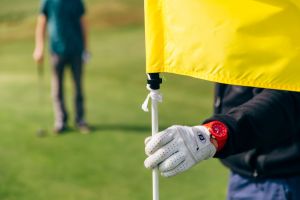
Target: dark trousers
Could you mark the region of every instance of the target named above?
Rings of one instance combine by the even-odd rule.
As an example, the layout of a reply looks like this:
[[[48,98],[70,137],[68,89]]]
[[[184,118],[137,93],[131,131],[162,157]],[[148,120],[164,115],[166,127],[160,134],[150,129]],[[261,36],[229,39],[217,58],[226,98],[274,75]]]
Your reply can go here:
[[[61,127],[66,125],[68,118],[67,110],[66,110],[64,98],[64,72],[66,67],[68,66],[70,67],[73,79],[75,96],[74,94],[75,114],[75,121],[78,125],[84,121],[84,101],[82,89],[82,84],[83,64],[81,56],[73,56],[65,57],[54,54],[52,54],[52,62],[53,66],[52,71],[53,71],[52,84],[52,94],[54,106],[55,118],[55,127]]]
[[[300,176],[290,177],[291,178],[269,179],[260,179],[243,177],[236,173],[232,173],[230,177],[229,185],[228,190],[227,200],[300,200]]]

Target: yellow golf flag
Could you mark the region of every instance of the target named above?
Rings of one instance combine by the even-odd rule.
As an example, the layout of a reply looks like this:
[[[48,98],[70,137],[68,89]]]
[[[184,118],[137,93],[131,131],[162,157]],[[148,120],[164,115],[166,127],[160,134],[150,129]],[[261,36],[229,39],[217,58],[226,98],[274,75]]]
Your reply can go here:
[[[210,81],[238,85],[297,91],[300,91],[300,0],[145,0],[146,58],[147,73],[166,72],[186,75]]]

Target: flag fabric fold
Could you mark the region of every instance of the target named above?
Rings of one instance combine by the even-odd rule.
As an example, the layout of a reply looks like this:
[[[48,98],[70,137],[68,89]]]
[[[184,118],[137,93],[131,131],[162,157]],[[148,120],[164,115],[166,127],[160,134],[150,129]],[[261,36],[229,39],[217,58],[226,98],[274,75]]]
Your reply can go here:
[[[210,81],[236,85],[296,91],[300,91],[300,0],[183,0],[145,0],[146,61],[146,73],[155,73],[166,72],[190,76]]]

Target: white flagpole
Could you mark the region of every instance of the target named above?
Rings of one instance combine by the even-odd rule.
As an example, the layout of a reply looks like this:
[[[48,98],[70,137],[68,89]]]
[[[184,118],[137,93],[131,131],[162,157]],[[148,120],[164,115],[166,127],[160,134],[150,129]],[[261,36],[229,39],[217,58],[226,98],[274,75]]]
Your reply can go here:
[[[152,135],[157,134],[159,129],[158,122],[158,103],[157,99],[152,99],[151,107],[152,129]],[[153,196],[153,200],[159,200],[159,173],[157,168],[154,168],[152,172],[152,180]],[[158,92],[158,90],[155,90],[155,92]]]
[[[148,101],[151,97],[151,117],[152,131],[152,135],[156,134],[159,130],[158,121],[158,102],[162,102],[162,97],[159,92],[160,86],[161,82],[162,84],[162,80],[159,76],[159,73],[149,73],[148,76],[147,84],[147,88],[150,92],[142,106],[142,109],[147,112],[148,112],[148,107],[147,109],[148,103]],[[159,173],[157,168],[154,168],[152,172],[152,182],[153,196],[153,200],[159,200]]]

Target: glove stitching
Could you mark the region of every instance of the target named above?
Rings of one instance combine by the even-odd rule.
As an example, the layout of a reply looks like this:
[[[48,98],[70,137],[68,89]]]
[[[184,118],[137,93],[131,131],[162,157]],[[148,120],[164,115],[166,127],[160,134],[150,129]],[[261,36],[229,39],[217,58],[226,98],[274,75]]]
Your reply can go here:
[[[189,152],[191,156],[195,163],[197,163],[198,162],[194,155],[193,154],[190,148],[189,147],[189,146],[185,141],[186,140],[182,139],[183,141],[183,142],[185,145],[185,146]],[[176,128],[178,131],[181,137],[182,138],[184,138],[183,134],[184,133],[182,133],[180,128]],[[188,131],[190,131],[189,128]]]

